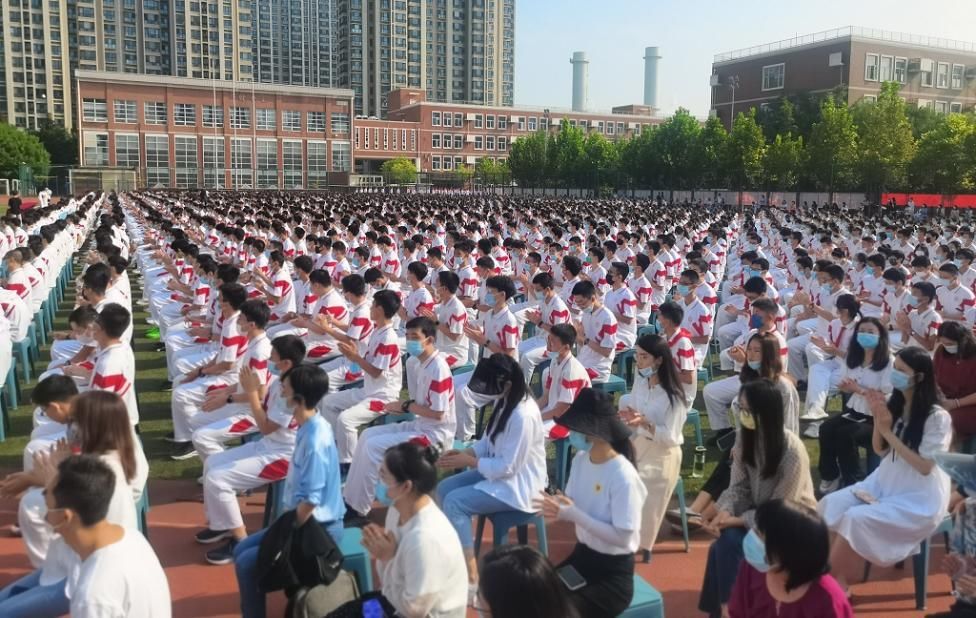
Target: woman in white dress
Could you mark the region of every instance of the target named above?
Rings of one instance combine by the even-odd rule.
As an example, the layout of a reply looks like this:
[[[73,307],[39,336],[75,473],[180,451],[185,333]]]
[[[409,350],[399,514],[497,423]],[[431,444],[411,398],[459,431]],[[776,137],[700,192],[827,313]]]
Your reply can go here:
[[[938,403],[932,359],[926,351],[916,346],[902,349],[896,356],[891,374],[891,383],[895,390],[887,401],[879,390],[866,394],[874,421],[872,444],[874,451],[883,458],[878,468],[863,481],[828,495],[819,503],[819,509],[832,533],[831,562],[833,574],[844,589],[860,570],[863,559],[881,566],[889,566],[916,552],[920,543],[932,534],[946,515],[950,493],[950,479],[933,461],[933,454],[948,450],[952,435],[951,417]]]
[[[666,339],[657,335],[644,335],[635,344],[635,359],[638,376],[630,393],[621,397],[618,406],[625,423],[635,430],[632,440],[635,452],[638,473],[647,491],[642,513],[640,539],[640,547],[644,562],[649,562],[651,551],[680,471],[682,458],[683,428],[688,409],[678,371]]]

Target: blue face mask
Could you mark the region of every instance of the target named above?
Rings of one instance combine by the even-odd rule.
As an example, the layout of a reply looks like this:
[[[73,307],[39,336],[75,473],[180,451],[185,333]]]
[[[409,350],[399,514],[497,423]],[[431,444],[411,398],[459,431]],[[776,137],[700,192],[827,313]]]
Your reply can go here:
[[[421,341],[417,340],[406,340],[406,350],[407,354],[413,357],[418,357],[423,354],[424,349]]]
[[[645,368],[638,368],[638,374],[643,378],[649,378],[654,375],[656,371],[654,367],[649,367]]]
[[[489,292],[485,294],[484,299],[485,304],[491,307],[495,305],[496,301],[494,293]]]
[[[910,294],[905,300],[905,304],[910,307],[915,307],[918,305],[918,301],[916,297],[915,296]]]
[[[747,268],[743,270],[744,278],[746,280],[758,276],[757,272],[751,268]]]
[[[821,285],[821,289],[823,293],[828,294],[832,293],[833,289],[833,285],[830,283],[825,283]]]
[[[859,332],[857,335],[857,342],[862,348],[869,349],[875,348],[879,345],[880,336],[876,334],[864,332]]]
[[[891,373],[891,383],[892,387],[898,390],[903,391],[911,387],[912,385],[911,379],[909,375],[897,369],[893,369]]]
[[[763,325],[763,321],[761,316],[757,314],[750,315],[749,323],[749,327],[753,329],[758,329]]]
[[[677,294],[682,297],[687,296],[690,292],[690,286],[681,284],[676,287]]]
[[[552,360],[550,361],[554,361],[558,360],[559,355],[559,351],[548,351],[547,349],[547,357]]]
[[[757,371],[760,369],[761,365],[761,360],[757,361],[750,361],[746,361],[748,365],[752,370]]]
[[[744,538],[742,545],[745,558],[752,567],[761,572],[766,573],[771,569],[766,559],[766,552],[764,544],[753,529],[751,529]]]
[[[272,376],[276,377],[280,377],[281,373],[281,370],[273,363],[269,363],[269,371]]]
[[[571,431],[568,439],[571,446],[578,451],[589,451],[592,445],[587,440],[585,434],[580,433],[575,431]]]

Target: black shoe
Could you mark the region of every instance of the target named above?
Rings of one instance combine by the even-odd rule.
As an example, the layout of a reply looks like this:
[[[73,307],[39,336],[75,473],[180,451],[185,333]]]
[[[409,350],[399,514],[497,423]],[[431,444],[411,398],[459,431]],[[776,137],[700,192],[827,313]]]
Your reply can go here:
[[[646,549],[643,550],[641,550],[641,555],[642,561],[645,565],[646,564],[650,563],[651,559],[651,551]]]
[[[198,454],[192,442],[185,442],[181,443],[177,443],[172,452],[170,458],[177,461],[185,460],[193,457],[197,457]]]
[[[224,565],[233,563],[234,559],[234,550],[239,542],[236,538],[231,538],[223,545],[215,549],[206,552],[205,556],[208,563],[215,565]]]
[[[179,443],[175,438],[175,433],[171,431],[164,435],[162,439],[165,441],[172,443]]]
[[[156,345],[155,350],[157,352],[163,352],[167,349],[164,343],[160,343]]]
[[[735,428],[727,428],[716,431],[709,436],[705,441],[705,445],[708,447],[716,447],[718,441],[724,436],[735,431]]]
[[[172,381],[167,380],[161,385],[160,390],[160,391],[165,392],[172,392],[173,390],[173,385]]]
[[[359,513],[347,504],[344,504],[346,511],[343,520],[344,527],[355,528],[360,528],[366,525],[369,521],[367,517]]]
[[[206,528],[195,535],[196,542],[203,544],[207,544],[214,543],[229,537],[233,536],[232,531],[228,530],[221,531],[213,530]]]

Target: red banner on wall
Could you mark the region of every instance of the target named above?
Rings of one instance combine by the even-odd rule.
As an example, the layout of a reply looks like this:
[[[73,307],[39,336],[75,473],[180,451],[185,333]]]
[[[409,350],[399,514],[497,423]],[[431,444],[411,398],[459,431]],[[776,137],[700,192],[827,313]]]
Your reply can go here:
[[[955,208],[976,208],[976,195],[970,194],[962,195],[946,196],[935,194],[889,193],[884,193],[882,196],[882,204],[888,204],[893,198],[898,206],[906,206],[909,198],[912,198],[916,207],[937,207],[941,206]]]

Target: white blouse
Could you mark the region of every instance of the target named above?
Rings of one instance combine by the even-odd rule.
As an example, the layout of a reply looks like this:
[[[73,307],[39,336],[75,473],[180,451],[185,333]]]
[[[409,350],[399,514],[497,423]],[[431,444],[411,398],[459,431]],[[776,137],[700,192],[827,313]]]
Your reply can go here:
[[[861,387],[870,390],[879,390],[887,396],[893,391],[890,378],[893,365],[893,359],[889,358],[889,362],[882,371],[871,370],[870,365],[850,368],[844,363],[840,377],[841,381],[848,377]],[[869,416],[873,415],[864,396],[855,393],[850,396],[846,406],[859,413]]]
[[[680,395],[675,401],[670,400],[666,391],[660,384],[650,385],[650,379],[644,379],[637,376],[631,393],[621,396],[618,406],[623,409],[629,406],[640,412],[648,423],[654,427],[654,434],[642,427],[638,429],[638,434],[659,442],[667,446],[681,446],[683,442],[683,426],[687,418],[688,405]]]

